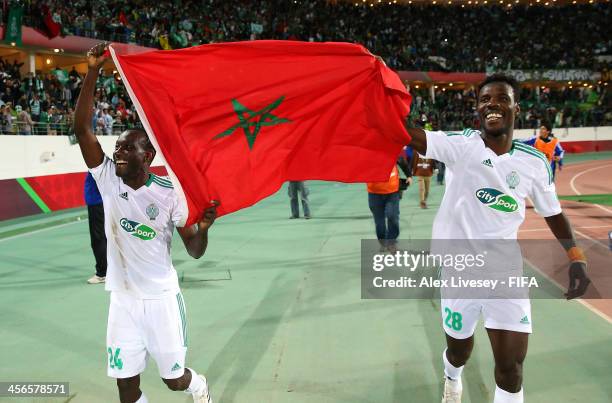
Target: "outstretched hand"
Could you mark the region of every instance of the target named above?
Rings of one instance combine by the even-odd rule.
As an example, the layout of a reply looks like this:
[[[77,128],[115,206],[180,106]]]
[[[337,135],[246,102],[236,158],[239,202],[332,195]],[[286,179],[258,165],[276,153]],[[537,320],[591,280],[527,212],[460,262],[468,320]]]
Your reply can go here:
[[[566,298],[570,300],[584,295],[591,281],[586,274],[586,264],[583,262],[574,262],[570,264],[569,273],[569,287],[567,293],[565,293]]]
[[[203,214],[198,223],[198,227],[199,231],[205,231],[212,226],[216,218],[217,214],[216,208],[220,205],[219,201],[214,200],[210,202],[213,204],[211,207],[209,207],[204,210]]]
[[[99,69],[105,63],[108,58],[105,54],[110,44],[109,42],[101,42],[90,49],[87,53],[87,62],[89,68]]]

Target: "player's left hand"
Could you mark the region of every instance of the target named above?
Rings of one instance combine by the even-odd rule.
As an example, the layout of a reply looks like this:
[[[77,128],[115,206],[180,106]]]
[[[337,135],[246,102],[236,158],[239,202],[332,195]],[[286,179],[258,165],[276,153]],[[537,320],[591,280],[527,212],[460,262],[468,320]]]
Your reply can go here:
[[[201,218],[198,223],[198,227],[199,231],[205,231],[212,226],[216,218],[217,214],[216,208],[220,205],[220,201],[213,200],[212,202],[211,200],[212,206],[205,209]]]
[[[569,287],[567,293],[565,293],[566,298],[570,300],[584,295],[591,281],[586,274],[586,264],[583,262],[574,262],[570,264],[569,273]]]

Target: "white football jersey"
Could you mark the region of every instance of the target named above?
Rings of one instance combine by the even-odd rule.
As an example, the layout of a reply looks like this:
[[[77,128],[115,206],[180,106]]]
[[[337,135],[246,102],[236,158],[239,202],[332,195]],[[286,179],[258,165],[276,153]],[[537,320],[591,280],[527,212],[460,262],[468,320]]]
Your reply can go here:
[[[103,163],[97,167],[90,169],[102,196],[105,216],[105,230],[107,238],[107,259],[108,263],[105,290],[126,292],[142,299],[156,299],[169,294],[176,294],[179,290],[177,273],[172,264],[170,249],[175,226],[183,226],[188,213],[181,210],[177,195],[169,179],[151,174],[146,184],[136,190],[124,184],[121,178],[117,177],[115,163],[105,156]]]
[[[426,131],[427,141],[427,150],[426,157],[446,163],[446,187],[442,202],[434,221],[432,235],[432,239],[516,239],[518,230],[525,217],[525,201],[528,196],[533,202],[537,213],[545,217],[556,215],[562,212],[557,196],[550,165],[544,155],[535,149],[518,141],[514,141],[511,151],[499,156],[486,146],[479,131],[468,129],[461,132]]]

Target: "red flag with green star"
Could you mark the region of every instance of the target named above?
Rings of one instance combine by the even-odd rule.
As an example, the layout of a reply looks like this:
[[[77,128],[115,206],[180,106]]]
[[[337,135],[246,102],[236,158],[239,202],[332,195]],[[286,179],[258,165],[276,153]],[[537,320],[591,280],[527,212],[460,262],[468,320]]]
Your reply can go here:
[[[290,41],[251,41],[207,45],[172,51],[156,51],[137,54],[122,54],[111,46],[111,53],[144,126],[158,152],[162,156],[182,203],[189,211],[188,224],[194,223],[212,200],[220,200],[219,215],[226,214],[252,205],[275,192],[288,180],[323,180],[347,182],[387,181],[400,151],[411,140],[404,126],[411,99],[399,77],[360,45],[344,43],[309,43]]]

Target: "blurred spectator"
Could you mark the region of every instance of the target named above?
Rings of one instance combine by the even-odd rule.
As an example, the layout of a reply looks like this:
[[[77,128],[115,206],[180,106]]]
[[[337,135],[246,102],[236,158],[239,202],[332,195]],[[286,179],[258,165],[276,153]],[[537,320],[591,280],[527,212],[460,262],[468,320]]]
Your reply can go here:
[[[311,219],[308,197],[309,192],[303,181],[290,181],[288,188],[288,194],[290,198],[291,216],[288,218],[293,219],[300,218],[299,209],[299,201],[301,200],[303,209],[304,219]]]
[[[19,135],[32,135],[33,126],[33,122],[27,110],[23,110],[21,105],[17,105],[16,108],[17,120],[19,123],[18,128],[19,126]]]
[[[418,153],[414,153],[413,160],[413,165],[412,169],[413,175],[417,177],[419,186],[420,206],[423,210],[427,208],[427,200],[429,193],[431,181],[431,177],[433,176],[435,160],[429,159]]]

